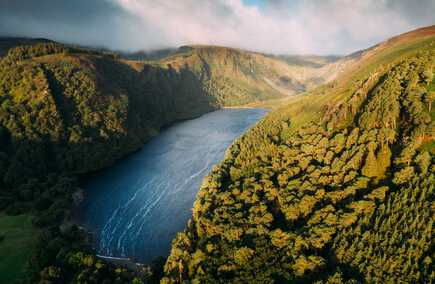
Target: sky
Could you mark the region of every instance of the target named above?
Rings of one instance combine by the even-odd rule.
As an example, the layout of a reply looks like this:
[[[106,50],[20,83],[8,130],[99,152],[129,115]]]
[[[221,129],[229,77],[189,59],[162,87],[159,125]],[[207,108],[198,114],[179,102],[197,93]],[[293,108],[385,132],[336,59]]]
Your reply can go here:
[[[193,44],[221,45],[275,54],[346,54],[369,47],[390,37],[416,28],[435,24],[435,0],[0,0],[0,36],[42,37],[64,42],[126,51],[149,50]]]

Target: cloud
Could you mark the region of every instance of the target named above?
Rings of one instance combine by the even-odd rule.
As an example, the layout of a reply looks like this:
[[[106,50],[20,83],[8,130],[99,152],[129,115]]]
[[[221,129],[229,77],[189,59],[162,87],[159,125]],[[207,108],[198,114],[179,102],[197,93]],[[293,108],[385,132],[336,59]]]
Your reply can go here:
[[[119,46],[120,38],[124,24],[132,20],[131,15],[127,14],[114,3],[100,0],[93,1],[83,0],[66,1],[46,0],[0,0],[0,35],[14,36],[43,37],[73,43],[95,45]]]
[[[176,0],[81,0],[69,1],[63,0],[16,1],[0,0],[0,33],[30,36],[42,36],[64,41],[90,45],[103,45],[109,48],[131,50],[173,47],[188,44],[210,44],[236,47],[272,53],[339,54],[347,53],[370,46],[389,37],[420,26],[434,24],[435,1],[431,0],[412,1],[400,0],[274,0],[267,1],[253,0]]]

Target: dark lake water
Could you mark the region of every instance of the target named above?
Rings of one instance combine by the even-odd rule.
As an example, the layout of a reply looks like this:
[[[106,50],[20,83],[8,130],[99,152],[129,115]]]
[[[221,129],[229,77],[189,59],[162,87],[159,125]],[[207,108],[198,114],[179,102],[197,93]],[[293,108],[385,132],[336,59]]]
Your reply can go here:
[[[259,109],[225,109],[206,114],[196,119],[178,123],[165,129],[148,143],[138,152],[120,161],[110,168],[99,173],[85,182],[84,186],[86,197],[81,212],[82,221],[95,232],[97,239],[96,247],[99,254],[109,256],[133,258],[138,261],[147,262],[159,256],[165,256],[169,254],[171,242],[178,231],[182,231],[191,215],[191,209],[202,180],[216,163],[223,159],[226,148],[239,136],[265,115],[266,111]]]

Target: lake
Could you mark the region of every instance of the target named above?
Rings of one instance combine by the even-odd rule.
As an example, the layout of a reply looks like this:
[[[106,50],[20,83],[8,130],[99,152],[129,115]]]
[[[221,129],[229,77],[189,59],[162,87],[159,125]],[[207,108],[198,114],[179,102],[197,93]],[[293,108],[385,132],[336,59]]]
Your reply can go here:
[[[191,210],[197,193],[203,179],[219,161],[223,159],[225,151],[232,142],[265,115],[267,111],[260,109],[222,109],[202,116],[195,119],[177,123],[170,127],[163,129],[159,135],[151,140],[139,151],[118,162],[113,166],[86,180],[83,186],[85,193],[85,200],[81,207],[81,221],[94,232],[96,237],[96,249],[100,255],[119,257],[128,257],[141,262],[148,262],[159,256],[168,256],[171,244],[177,232],[182,231],[191,215]]]

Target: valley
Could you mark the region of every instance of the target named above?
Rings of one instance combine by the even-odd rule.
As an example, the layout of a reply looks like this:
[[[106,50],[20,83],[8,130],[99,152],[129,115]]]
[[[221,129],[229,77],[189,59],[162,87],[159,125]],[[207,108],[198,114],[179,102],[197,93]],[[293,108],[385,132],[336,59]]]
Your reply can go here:
[[[434,129],[434,92],[435,26],[430,26],[400,35],[367,49],[344,56],[304,56],[274,55],[218,46],[194,45],[157,52],[153,55],[131,54],[75,46],[44,39],[0,38],[0,230],[0,251],[7,251],[8,263],[0,265],[1,279],[14,279],[7,271],[12,264],[16,278],[28,283],[138,283],[142,281],[168,283],[261,283],[384,283],[389,282],[430,283],[435,274],[433,267]],[[133,271],[97,257],[96,253],[137,259],[147,263],[142,270]],[[85,188],[85,202],[78,208],[73,197],[78,188]],[[82,222],[97,234],[95,239],[74,218],[81,211]],[[25,248],[30,254],[13,254],[12,247]],[[167,257],[164,263],[151,261],[159,256]]]

